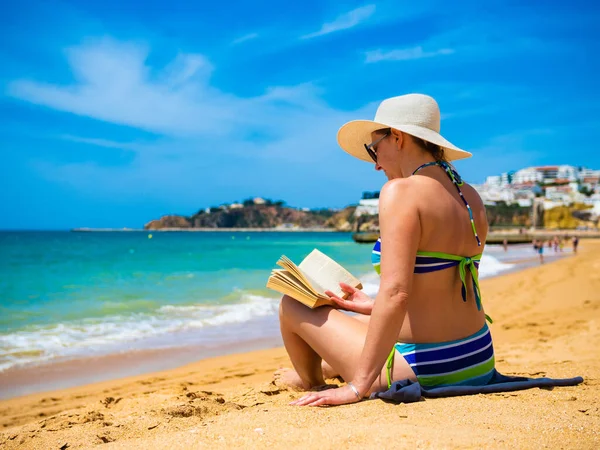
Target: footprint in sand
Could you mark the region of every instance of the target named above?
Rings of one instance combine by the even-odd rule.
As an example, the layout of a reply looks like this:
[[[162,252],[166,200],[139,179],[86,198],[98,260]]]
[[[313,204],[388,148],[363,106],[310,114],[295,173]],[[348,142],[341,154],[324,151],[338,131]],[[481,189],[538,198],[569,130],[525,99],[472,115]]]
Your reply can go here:
[[[251,376],[255,374],[256,372],[257,371],[253,371],[249,372],[239,373],[234,374],[234,377],[239,377],[241,378]]]
[[[113,406],[120,402],[122,399],[122,397],[120,397],[116,399],[113,397],[106,397],[105,399],[100,401],[106,408],[110,408],[108,407]]]
[[[104,414],[103,414],[98,411],[90,411],[81,419],[80,423],[86,423],[104,420],[105,418]]]

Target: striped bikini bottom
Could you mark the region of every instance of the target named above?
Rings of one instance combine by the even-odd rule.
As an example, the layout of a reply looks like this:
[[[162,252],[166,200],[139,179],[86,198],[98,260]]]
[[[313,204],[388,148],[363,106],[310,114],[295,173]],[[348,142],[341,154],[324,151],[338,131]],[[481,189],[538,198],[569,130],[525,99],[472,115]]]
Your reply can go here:
[[[394,357],[396,349],[404,357],[414,372],[420,384],[425,387],[456,386],[464,385],[471,386],[479,386],[487,384],[493,375],[495,365],[494,354],[491,336],[488,326],[484,324],[483,328],[471,336],[458,340],[440,343],[418,344],[410,344],[396,343],[387,360],[387,374],[388,388],[391,387],[392,379],[391,375]]]

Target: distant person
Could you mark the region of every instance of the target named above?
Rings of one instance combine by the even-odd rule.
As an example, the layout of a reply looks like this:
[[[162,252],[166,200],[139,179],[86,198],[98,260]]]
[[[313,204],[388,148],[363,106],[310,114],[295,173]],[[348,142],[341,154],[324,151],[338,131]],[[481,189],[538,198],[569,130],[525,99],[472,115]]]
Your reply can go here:
[[[505,252],[507,252],[508,248],[508,243],[507,239],[504,239],[503,242],[503,247]]]
[[[540,240],[538,246],[538,252],[540,261],[540,265],[544,263],[544,254],[543,256],[544,250],[544,244],[543,240]]]
[[[577,254],[577,249],[579,241],[578,237],[576,236],[574,236],[572,240],[573,249],[573,253]]]
[[[564,246],[565,240],[565,238],[564,237],[560,237],[559,240],[559,249],[562,254]]]

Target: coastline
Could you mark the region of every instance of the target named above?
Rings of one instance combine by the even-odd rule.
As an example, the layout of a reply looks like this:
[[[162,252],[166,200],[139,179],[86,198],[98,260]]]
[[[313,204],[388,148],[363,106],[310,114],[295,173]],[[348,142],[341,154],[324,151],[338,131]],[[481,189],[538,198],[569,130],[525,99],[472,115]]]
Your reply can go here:
[[[559,377],[584,376],[584,384],[577,387],[430,400],[408,405],[392,405],[379,401],[369,401],[337,408],[309,409],[288,407],[286,403],[300,395],[270,384],[273,371],[290,363],[281,347],[206,359],[171,370],[10,399],[0,402],[2,429],[0,443],[9,448],[58,448],[68,442],[70,448],[85,448],[105,442],[112,448],[185,448],[217,444],[245,448],[268,445],[331,448],[342,446],[381,447],[397,441],[399,447],[447,448],[468,447],[522,448],[557,447],[597,448],[599,443],[600,409],[598,405],[600,370],[597,364],[597,349],[600,343],[600,241],[583,241],[578,255],[541,266],[482,280],[485,308],[495,321],[492,327],[498,370],[508,374]]]
[[[141,349],[55,361],[33,365],[13,367],[0,372],[0,384],[3,388],[0,392],[0,402],[12,398],[65,389],[71,389],[91,384],[111,381],[136,376],[142,376],[161,371],[176,369],[194,362],[217,357],[225,357],[234,353],[258,351],[283,346],[281,338],[261,338],[238,343],[234,346],[224,345],[209,347],[198,345],[191,345],[167,348]]]
[[[104,349],[96,348],[70,355],[56,355],[50,359],[25,362],[0,370],[0,400],[51,390],[74,387],[79,385],[171,369],[206,358],[225,355],[234,352],[256,350],[282,345],[274,308],[270,315],[254,317],[237,324],[225,324],[205,329],[182,330],[118,345]],[[513,246],[511,251],[505,253],[498,247],[488,247],[489,254],[502,259],[503,268],[491,266],[491,270],[481,269],[482,282],[540,265],[538,256],[530,253],[529,246]],[[364,275],[366,292],[375,296],[377,287],[371,277],[375,275],[370,272]],[[551,263],[572,254],[567,251],[563,253],[547,253],[546,262]],[[271,303],[276,300],[264,298],[262,302]]]
[[[324,232],[351,233],[348,231],[344,231],[328,228],[171,228],[149,229],[115,228],[75,228],[68,231],[75,232],[143,232],[147,233],[162,232]]]

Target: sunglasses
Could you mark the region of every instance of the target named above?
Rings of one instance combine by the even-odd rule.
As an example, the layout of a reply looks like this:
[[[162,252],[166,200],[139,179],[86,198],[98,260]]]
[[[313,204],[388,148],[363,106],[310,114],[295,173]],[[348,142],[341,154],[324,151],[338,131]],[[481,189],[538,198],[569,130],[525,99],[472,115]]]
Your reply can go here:
[[[364,146],[369,155],[373,160],[376,164],[377,162],[377,155],[376,151],[375,146],[388,136],[390,135],[390,132],[388,131],[380,138],[373,142],[369,144],[364,144]]]

